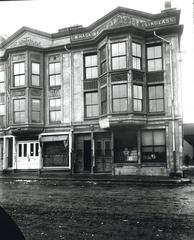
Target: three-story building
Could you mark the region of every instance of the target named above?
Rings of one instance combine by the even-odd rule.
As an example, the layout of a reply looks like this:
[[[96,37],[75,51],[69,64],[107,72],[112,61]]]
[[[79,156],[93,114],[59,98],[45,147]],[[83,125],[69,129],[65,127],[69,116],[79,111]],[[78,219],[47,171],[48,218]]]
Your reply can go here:
[[[26,27],[20,29],[10,37],[2,42],[0,48],[0,170],[63,170],[72,173],[109,173],[115,175],[167,175],[181,173],[182,157],[182,132],[181,87],[178,58],[180,47],[180,40],[183,28],[179,23],[180,11],[175,9],[169,8],[158,14],[151,14],[122,7],[118,7],[86,28],[79,25],[62,29],[56,33],[50,34]]]

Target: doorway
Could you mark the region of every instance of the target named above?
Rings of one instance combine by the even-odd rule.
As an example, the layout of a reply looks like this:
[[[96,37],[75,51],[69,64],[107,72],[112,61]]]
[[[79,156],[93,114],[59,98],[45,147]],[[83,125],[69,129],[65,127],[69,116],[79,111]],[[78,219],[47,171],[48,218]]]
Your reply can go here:
[[[91,171],[91,140],[85,140],[84,143],[84,171]]]

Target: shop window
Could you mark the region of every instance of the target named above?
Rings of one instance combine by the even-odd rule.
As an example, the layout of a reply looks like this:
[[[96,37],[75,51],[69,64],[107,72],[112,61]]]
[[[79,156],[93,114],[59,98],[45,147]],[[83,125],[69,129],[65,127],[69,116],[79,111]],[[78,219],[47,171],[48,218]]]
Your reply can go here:
[[[50,122],[61,122],[61,99],[50,99]]]
[[[14,116],[14,123],[24,123],[26,121],[25,106],[25,99],[15,99],[13,103],[15,104],[13,104]]]
[[[107,112],[107,87],[103,87],[102,89],[101,87],[101,114],[106,114]]]
[[[106,56],[106,45],[104,46],[100,49],[100,73],[102,74],[106,72],[107,72]]]
[[[142,162],[166,162],[166,150],[165,135],[165,131],[163,130],[152,130],[148,131],[142,131],[141,138],[141,155]]]
[[[154,86],[149,86],[148,89],[149,106],[149,111],[150,113],[155,112],[163,112],[164,110],[164,92],[163,85],[156,85]]]
[[[123,69],[127,68],[126,67],[126,42],[118,42],[120,43],[115,43],[111,44],[111,49],[112,65],[112,70]]]
[[[147,64],[148,72],[157,71],[161,71],[162,69],[162,46],[160,45],[154,45],[156,46],[151,46],[147,47]]]
[[[39,123],[40,121],[40,100],[38,99],[32,99],[32,122],[34,122]]]
[[[133,88],[133,110],[136,112],[142,112],[143,108],[143,101],[142,90],[142,86],[140,85],[135,85],[134,83]]]
[[[99,111],[98,98],[98,93],[96,92],[87,92],[89,93],[85,93],[85,117],[95,117],[99,115]]]
[[[38,63],[32,62],[32,85],[35,86],[40,86],[40,64]]]
[[[113,112],[126,112],[127,110],[127,84],[121,84],[117,85],[113,85],[112,88],[112,106]]]
[[[14,69],[13,68],[14,80],[14,85],[15,87],[20,86],[24,86],[25,84],[25,66],[24,62],[19,62],[21,63],[14,63],[13,67]]]
[[[132,57],[133,69],[141,70],[142,68],[142,55],[141,44],[133,42],[132,45]]]
[[[3,93],[5,93],[5,73],[4,72],[0,72],[0,94]]]
[[[92,54],[94,55],[87,55],[84,57],[85,69],[85,79],[90,79],[97,78],[98,76],[97,58],[97,54]]]
[[[51,87],[54,86],[60,86],[61,84],[61,66],[60,62],[56,62],[54,63],[50,63],[49,66],[49,84]]]

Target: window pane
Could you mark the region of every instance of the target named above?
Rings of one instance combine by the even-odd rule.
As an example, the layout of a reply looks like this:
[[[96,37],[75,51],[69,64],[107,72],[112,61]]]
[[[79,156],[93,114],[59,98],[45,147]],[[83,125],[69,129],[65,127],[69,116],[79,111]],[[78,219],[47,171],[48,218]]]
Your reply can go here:
[[[25,85],[25,75],[20,75],[20,86],[23,85]]]
[[[158,99],[160,100],[156,100],[156,103],[157,107],[156,105],[157,111],[158,112],[164,111],[164,103],[163,99]]]
[[[118,55],[125,55],[126,53],[126,46],[125,42],[121,42],[123,43],[119,43],[118,46],[119,50]]]
[[[148,63],[148,71],[155,71],[155,60],[149,60]]]
[[[97,66],[97,55],[93,55],[92,58],[92,66]]]
[[[127,68],[126,67],[126,56],[122,56],[124,57],[119,57],[119,67],[118,65],[119,69]]]
[[[155,54],[154,58],[155,57],[156,58],[160,58],[162,55],[161,50],[161,46],[155,46],[154,48]]]
[[[40,86],[39,75],[32,75],[32,85],[35,86]]]
[[[113,112],[119,112],[120,110],[120,99],[113,99]]]
[[[117,58],[113,58],[112,61],[112,69],[114,70],[115,69],[119,69],[119,59]]]
[[[86,93],[85,96],[87,106],[88,105],[92,103],[92,97],[91,93]]]
[[[55,75],[51,75],[53,76],[50,76],[50,86],[55,86],[56,85],[55,80]]]
[[[105,59],[106,59],[106,46],[105,46],[101,48],[100,53],[100,59],[101,61]]]
[[[22,144],[19,144],[19,151],[18,156],[21,157],[22,157]]]
[[[61,105],[61,99],[55,99],[56,103],[56,107],[60,107]]]
[[[20,69],[19,71],[20,67],[19,69],[19,64],[17,63],[15,64],[14,65],[14,75],[16,75],[20,74]]]
[[[112,44],[112,56],[118,56],[118,44]]]
[[[55,74],[59,74],[61,72],[60,67],[60,63],[55,63]]]
[[[38,63],[32,63],[32,74],[36,74],[39,75],[40,73],[40,64]]]
[[[147,58],[150,59],[154,58],[154,47],[148,47],[147,50]]]
[[[30,143],[30,156],[34,156],[34,144],[32,143]]]
[[[0,93],[4,93],[5,91],[5,82],[0,82]]]
[[[35,156],[39,156],[39,144],[37,142],[35,145]]]
[[[40,122],[40,112],[32,112],[32,122]]]
[[[92,63],[91,56],[85,56],[85,66],[88,67],[92,66]]]
[[[157,107],[156,102],[158,100],[150,100],[149,103],[149,112],[156,112],[157,111]]]
[[[56,99],[50,99],[50,108],[55,108],[56,105],[55,100]]]
[[[0,73],[0,82],[4,82],[5,80],[5,74],[2,70]]]
[[[92,112],[93,116],[98,116],[99,114],[99,109],[98,105],[93,105],[92,108]]]
[[[143,132],[142,133],[142,145],[144,146],[148,146],[153,144],[152,137],[152,132],[150,131],[145,131]]]
[[[155,131],[153,132],[154,140],[154,145],[165,145],[165,136],[164,131],[157,130],[159,131]]]
[[[154,64],[155,64],[154,69],[155,71],[159,71],[162,70],[162,59],[155,59]]]
[[[106,61],[102,63],[101,66],[101,74],[105,73],[106,71]]]
[[[5,105],[0,105],[0,116],[5,115]]]
[[[93,67],[92,70],[92,78],[97,78],[98,76],[98,71],[97,67]]]
[[[55,75],[55,85],[61,85],[61,75]]]
[[[127,111],[127,99],[120,99],[120,111],[123,111],[121,112],[126,111]]]
[[[22,99],[18,101],[20,101],[20,111],[25,111],[25,101],[26,100]]]
[[[98,104],[98,96],[97,92],[93,92],[95,93],[92,93],[92,104]]]
[[[91,79],[92,77],[92,68],[86,68],[86,79]]]
[[[120,97],[127,97],[127,85],[125,84],[121,84],[123,85],[119,85],[120,93]]]
[[[149,89],[149,99],[155,99],[156,97],[156,92],[155,88],[157,87],[154,86],[152,87],[147,88]]]
[[[38,99],[32,99],[32,110],[35,111],[40,111],[40,100]]]
[[[50,63],[49,66],[49,74],[54,74],[55,73],[54,68],[54,63]]]
[[[25,73],[24,64],[25,63],[20,63],[19,66],[20,70],[20,74],[24,74]]]
[[[92,106],[90,105],[88,106],[86,106],[86,117],[92,117]]]
[[[156,89],[156,94],[157,98],[163,98],[163,86],[157,86]]]
[[[61,111],[56,111],[56,121],[61,121]]]
[[[24,153],[23,151],[23,156],[26,157],[27,155],[27,144],[24,144],[23,147]]]

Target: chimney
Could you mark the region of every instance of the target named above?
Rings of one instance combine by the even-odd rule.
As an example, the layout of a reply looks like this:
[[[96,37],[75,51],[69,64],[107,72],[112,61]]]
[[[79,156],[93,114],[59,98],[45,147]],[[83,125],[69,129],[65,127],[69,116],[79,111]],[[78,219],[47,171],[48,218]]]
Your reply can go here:
[[[171,0],[166,0],[165,3],[165,10],[171,9]]]

